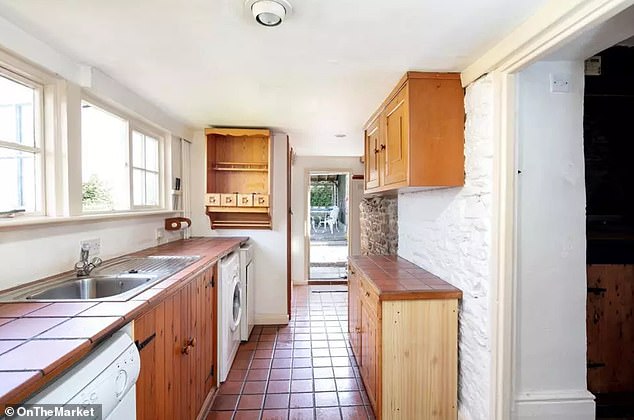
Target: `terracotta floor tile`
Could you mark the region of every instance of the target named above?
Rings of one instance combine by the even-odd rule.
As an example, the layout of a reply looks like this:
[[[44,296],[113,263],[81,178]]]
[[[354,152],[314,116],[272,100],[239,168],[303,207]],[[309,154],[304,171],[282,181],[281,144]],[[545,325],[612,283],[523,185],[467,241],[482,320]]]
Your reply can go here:
[[[336,392],[317,392],[314,394],[315,400],[315,407],[337,407],[339,403],[338,402],[338,397]]]
[[[263,407],[264,395],[262,394],[256,394],[254,395],[242,395],[239,400],[238,405],[238,410],[251,410],[255,409],[259,410]]]
[[[273,359],[273,362],[272,367],[275,368],[290,368],[292,364],[293,359],[289,358],[276,358],[278,359]]]
[[[291,382],[291,393],[312,392],[313,390],[313,381],[310,379],[305,379],[297,380],[293,379]]]
[[[234,359],[234,361],[231,368],[234,369],[239,369],[244,370],[248,369],[251,363],[251,361],[247,359]]]
[[[316,408],[315,412],[317,420],[341,420],[340,410],[339,407],[331,407],[329,408]]]
[[[289,398],[290,394],[267,394],[265,398],[264,409],[274,408],[287,408],[289,403]]]
[[[286,409],[277,409],[275,410],[263,410],[261,420],[287,420],[288,416],[288,410]]]
[[[357,384],[357,381],[353,378],[337,378],[336,381],[337,390],[340,391],[351,391],[358,390],[359,388]]]
[[[329,367],[324,367],[320,368],[314,368],[313,370],[313,374],[314,378],[334,378],[333,368]]]
[[[312,359],[310,358],[294,358],[293,361],[293,367],[296,368],[308,368],[312,367]]]
[[[331,358],[327,357],[316,357],[312,358],[312,363],[314,367],[327,367],[332,365]]]
[[[311,356],[311,352],[310,348],[306,349],[294,349],[293,352],[293,357],[302,358],[310,358]]]
[[[355,377],[355,373],[352,367],[335,367],[333,368],[334,376],[337,378],[350,378]]]
[[[271,369],[270,379],[273,380],[283,380],[290,379],[291,375],[291,369]]]
[[[314,413],[313,409],[307,409],[303,408],[301,409],[293,409],[289,410],[289,420],[310,420],[314,419]]]
[[[251,369],[267,369],[271,367],[271,365],[272,359],[268,358],[264,358],[266,359],[253,359],[251,363]]]
[[[244,387],[242,391],[243,394],[264,394],[266,390],[267,382],[265,381],[249,381],[245,382]]]
[[[273,356],[273,349],[263,349],[259,350],[256,350],[254,354],[254,357],[257,358],[272,358]]]
[[[207,420],[231,420],[233,416],[233,411],[210,411],[206,419]]]
[[[241,392],[243,386],[243,382],[239,381],[227,381],[222,383],[218,391],[219,395],[239,395]]]
[[[261,411],[259,410],[240,410],[235,413],[233,420],[258,420],[260,419]]]
[[[352,407],[341,407],[342,417],[347,420],[367,420],[368,417],[364,407],[362,406],[356,406]]]
[[[248,381],[265,381],[268,379],[269,371],[268,369],[250,369],[247,374],[247,377],[246,377]]]
[[[218,411],[223,410],[233,411],[236,408],[239,396],[237,395],[217,395],[212,406],[212,410]]]
[[[237,369],[231,369],[227,377],[227,381],[235,381],[240,382],[245,380],[247,374],[247,370]]]
[[[290,408],[305,408],[314,406],[314,402],[313,393],[310,392],[306,393],[292,393],[290,397]]]
[[[314,383],[315,392],[334,391],[336,390],[336,386],[335,381],[334,379],[316,379],[315,378]]]
[[[290,380],[270,380],[268,383],[267,393],[289,393],[290,391]]]
[[[342,392],[338,392],[339,401],[341,406],[349,406],[362,405],[363,403],[360,393],[357,391],[344,391]]]

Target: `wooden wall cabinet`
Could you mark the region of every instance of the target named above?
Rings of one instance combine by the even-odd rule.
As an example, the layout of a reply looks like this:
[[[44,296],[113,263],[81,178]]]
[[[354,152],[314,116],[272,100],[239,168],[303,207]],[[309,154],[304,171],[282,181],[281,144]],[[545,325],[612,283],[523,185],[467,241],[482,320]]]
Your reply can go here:
[[[351,263],[349,275],[349,306],[348,327],[351,346],[371,405],[377,419],[457,419],[457,321],[458,299],[409,299],[404,295],[398,300],[382,300],[373,285]]]
[[[271,210],[269,197],[271,193],[271,176],[272,152],[270,131],[266,129],[210,128],[205,130],[207,141],[206,155],[207,159],[206,196],[205,195],[206,212],[210,219],[212,229],[271,229]]]
[[[464,91],[461,85],[459,74],[449,73],[430,73],[408,72],[376,112],[371,117],[365,128],[365,193],[378,193],[399,190],[460,186],[464,184]]]
[[[197,275],[183,287],[145,314],[134,321],[134,339],[140,345],[141,369],[136,389],[137,407],[137,419],[194,419],[203,414],[216,382],[215,362],[216,358],[215,266],[215,264]]]

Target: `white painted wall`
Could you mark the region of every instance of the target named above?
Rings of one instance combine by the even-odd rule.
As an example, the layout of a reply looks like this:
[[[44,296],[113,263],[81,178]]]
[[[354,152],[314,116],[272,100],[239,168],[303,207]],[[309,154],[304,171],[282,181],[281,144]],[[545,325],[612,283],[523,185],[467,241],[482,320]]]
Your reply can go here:
[[[291,253],[292,257],[291,277],[294,284],[306,284],[308,280],[305,271],[306,256],[305,247],[305,242],[308,226],[306,221],[307,203],[307,171],[337,171],[350,172],[350,174],[363,174],[364,169],[358,157],[297,156],[293,165],[292,174],[292,225]],[[349,209],[354,207],[358,209],[359,201],[355,202],[352,199],[359,198],[359,194],[353,194],[351,189]],[[350,236],[355,234],[358,245],[359,230],[350,232]],[[349,225],[354,229],[359,223]]]
[[[205,213],[204,196],[206,189],[206,138],[203,131],[194,133],[191,160],[191,187],[192,236],[249,236],[256,245],[255,257],[256,261],[255,282],[256,301],[255,306],[255,323],[260,324],[279,324],[288,322],[287,307],[287,239],[287,199],[286,190],[287,176],[286,161],[287,135],[277,133],[273,138],[272,216],[273,230],[211,230],[209,218]]]
[[[101,250],[100,257],[105,260],[159,244],[155,238],[156,229],[164,226],[164,218],[171,215],[138,217],[122,220],[93,221],[75,222],[55,225],[12,228],[0,230],[0,290],[12,287],[73,269],[74,264],[79,260],[80,241],[88,239],[101,238]],[[167,232],[160,243],[181,238],[182,233]]]
[[[594,419],[594,402],[586,387],[586,291],[585,188],[583,142],[583,95],[584,73],[582,61],[571,62],[539,62],[521,72],[518,80],[518,168],[522,171],[517,180],[517,284],[516,321],[517,331],[515,381],[515,418],[566,419]],[[571,89],[570,93],[550,93],[550,74],[561,74],[569,77]]]
[[[464,187],[400,194],[398,198],[399,244],[399,255],[415,263],[461,289],[463,293],[459,317],[459,418],[467,420],[490,420],[491,370],[491,339],[490,298],[491,272],[490,267],[492,234],[491,229],[492,214],[491,199],[493,175],[493,101],[494,95],[491,77],[486,77],[475,82],[467,88],[465,100],[466,118],[465,141],[465,165],[466,177]]]

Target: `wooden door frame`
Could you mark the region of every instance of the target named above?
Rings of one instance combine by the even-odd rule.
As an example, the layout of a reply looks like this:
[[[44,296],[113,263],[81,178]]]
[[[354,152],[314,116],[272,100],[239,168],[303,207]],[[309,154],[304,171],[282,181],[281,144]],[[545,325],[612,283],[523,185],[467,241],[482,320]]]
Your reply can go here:
[[[345,169],[320,169],[306,168],[304,172],[304,177],[305,211],[303,216],[304,226],[304,278],[306,279],[307,285],[310,281],[310,229],[311,227],[309,222],[310,216],[310,178],[311,174],[321,175],[328,174],[342,174],[347,175],[347,185],[348,199],[351,195],[352,181],[353,172]],[[350,228],[350,223],[348,223],[347,236],[348,255],[350,255],[351,249],[350,250],[351,244],[350,238],[351,234]]]
[[[517,234],[515,226],[517,206],[516,169],[517,122],[516,107],[516,75],[526,67],[565,45],[583,32],[606,21],[634,4],[634,0],[587,0],[572,2],[551,2],[461,73],[463,87],[467,86],[485,74],[491,74],[494,91],[494,159],[493,188],[493,227],[491,269],[491,307],[492,336],[491,341],[492,355],[491,366],[490,411],[492,419],[512,419],[514,395],[514,377],[517,349]]]
[[[292,203],[291,199],[292,179],[291,180],[292,174],[293,149],[290,145],[289,138],[287,134],[286,144],[287,154],[287,187],[287,255],[287,302],[287,310],[288,320],[291,321],[292,305],[292,281],[291,262],[292,218]]]

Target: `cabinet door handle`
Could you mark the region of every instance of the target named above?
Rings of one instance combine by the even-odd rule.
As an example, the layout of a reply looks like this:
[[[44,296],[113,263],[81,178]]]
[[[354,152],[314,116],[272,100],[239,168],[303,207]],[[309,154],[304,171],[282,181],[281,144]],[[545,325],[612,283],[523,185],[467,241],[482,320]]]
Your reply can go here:
[[[192,346],[188,344],[189,345],[184,346],[182,350],[182,353],[186,355],[189,355],[191,351]]]
[[[358,333],[362,332],[361,331],[361,328],[359,327],[355,327],[355,331]]]
[[[189,345],[192,347],[196,347],[197,343],[197,339],[194,337],[192,337],[189,342]]]
[[[374,151],[375,154],[377,154],[381,151],[377,148],[375,148]]]
[[[370,295],[370,293],[366,291],[365,294],[366,297],[369,297]]]
[[[381,150],[385,150],[386,149],[386,145],[385,144],[381,144],[380,147]]]

